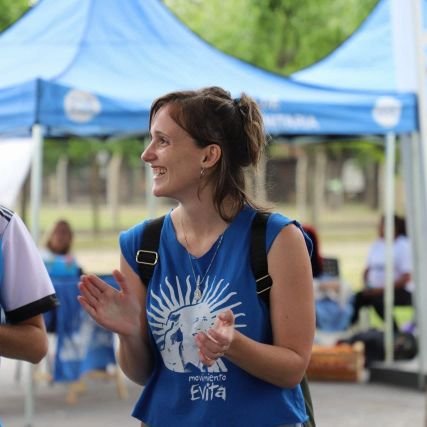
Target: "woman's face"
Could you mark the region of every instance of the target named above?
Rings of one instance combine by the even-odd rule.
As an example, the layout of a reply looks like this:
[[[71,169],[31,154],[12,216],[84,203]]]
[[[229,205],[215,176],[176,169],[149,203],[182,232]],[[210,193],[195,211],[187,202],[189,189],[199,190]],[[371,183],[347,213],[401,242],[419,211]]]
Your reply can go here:
[[[68,227],[64,224],[58,224],[55,228],[51,236],[50,241],[50,247],[53,252],[61,254],[65,253],[67,248],[71,246],[72,235]]]
[[[173,120],[169,113],[170,106],[164,105],[156,114],[153,119],[150,131],[151,137],[151,141],[147,148],[143,152],[141,157],[143,161],[151,165],[153,173],[153,184],[152,191],[155,196],[171,197],[180,200],[188,196],[193,197],[197,194],[197,190],[200,182],[200,176],[202,164],[204,157],[205,149],[198,147],[192,137]]]

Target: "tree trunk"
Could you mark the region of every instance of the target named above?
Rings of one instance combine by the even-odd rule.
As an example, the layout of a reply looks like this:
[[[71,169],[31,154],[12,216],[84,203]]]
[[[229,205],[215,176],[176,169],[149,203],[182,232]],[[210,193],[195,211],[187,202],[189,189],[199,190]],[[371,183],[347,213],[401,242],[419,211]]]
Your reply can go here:
[[[366,186],[365,191],[365,196],[364,198],[366,203],[370,208],[374,210],[378,209],[379,205],[379,200],[378,187],[379,189],[378,180],[378,173],[379,167],[378,163],[370,162],[372,163],[367,164],[364,171],[365,173]]]
[[[29,194],[30,186],[30,174],[29,172],[24,180],[21,192],[20,199],[20,211],[19,213],[21,218],[26,225],[28,225],[28,217],[27,213],[28,209]]]
[[[68,187],[68,168],[69,160],[67,154],[63,154],[59,157],[56,169],[56,184],[57,202],[59,206],[63,206],[67,205],[69,200]]]
[[[300,153],[297,158],[296,173],[296,202],[298,217],[299,221],[305,222],[307,214],[308,188],[308,178],[307,174],[308,168],[308,161],[307,154],[305,150],[300,150]]]
[[[111,213],[113,230],[117,231],[119,228],[119,216],[120,194],[120,180],[121,168],[123,157],[122,153],[114,153],[110,160],[108,167],[107,186],[107,199],[109,208]]]
[[[96,156],[92,157],[91,168],[90,193],[91,204],[92,210],[92,230],[95,235],[99,234],[100,228],[100,194],[99,169],[99,165]]]
[[[254,179],[255,198],[260,204],[264,204],[267,200],[266,189],[266,170],[267,156],[265,152],[260,159],[258,169],[255,174]]]
[[[310,153],[310,163],[313,165],[311,177],[311,206],[309,220],[311,225],[318,229],[320,224],[320,214],[323,208],[323,203],[325,192],[325,183],[326,161],[326,156],[323,147],[316,146]]]

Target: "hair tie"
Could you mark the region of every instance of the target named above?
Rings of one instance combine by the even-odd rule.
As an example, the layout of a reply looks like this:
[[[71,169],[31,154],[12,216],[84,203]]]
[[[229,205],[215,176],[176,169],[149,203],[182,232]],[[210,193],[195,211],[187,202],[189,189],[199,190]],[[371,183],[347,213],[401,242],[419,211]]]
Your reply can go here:
[[[239,98],[233,98],[233,104],[237,106],[238,106],[241,100],[240,96]]]

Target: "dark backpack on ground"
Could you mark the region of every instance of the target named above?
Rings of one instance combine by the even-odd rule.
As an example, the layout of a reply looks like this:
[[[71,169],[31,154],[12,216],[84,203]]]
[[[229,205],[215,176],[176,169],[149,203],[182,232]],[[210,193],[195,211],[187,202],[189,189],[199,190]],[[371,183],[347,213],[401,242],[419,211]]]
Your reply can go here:
[[[358,341],[364,342],[365,352],[365,367],[369,367],[373,362],[385,360],[384,339],[384,332],[374,328],[370,328],[370,329],[357,333],[350,337],[339,341],[339,343],[347,343],[352,344]],[[406,332],[397,332],[394,337],[394,360],[409,360],[415,357],[418,351],[418,344],[416,338],[412,333]]]
[[[269,292],[272,285],[272,281],[268,273],[268,265],[265,239],[267,222],[270,214],[266,213],[257,212],[253,221],[251,231],[251,239],[250,258],[252,270],[257,283],[257,293],[269,308]],[[139,272],[139,276],[144,284],[148,285],[158,260],[158,250],[161,231],[165,217],[163,216],[148,222],[144,228],[143,234],[141,240],[143,246],[138,251],[136,257],[138,264]],[[305,401],[306,411],[309,418],[304,425],[307,427],[315,427],[313,406],[310,392],[306,376],[305,375],[300,385]]]

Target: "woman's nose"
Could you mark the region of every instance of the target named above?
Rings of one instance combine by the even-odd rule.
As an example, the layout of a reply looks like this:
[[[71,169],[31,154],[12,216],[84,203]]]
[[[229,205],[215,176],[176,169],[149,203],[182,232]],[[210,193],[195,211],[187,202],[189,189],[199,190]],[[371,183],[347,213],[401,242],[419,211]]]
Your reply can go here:
[[[155,154],[153,148],[152,150],[152,145],[153,144],[149,143],[142,153],[141,156],[141,160],[145,161],[143,162],[148,162],[154,159],[155,158]]]

